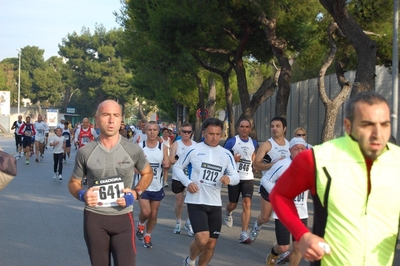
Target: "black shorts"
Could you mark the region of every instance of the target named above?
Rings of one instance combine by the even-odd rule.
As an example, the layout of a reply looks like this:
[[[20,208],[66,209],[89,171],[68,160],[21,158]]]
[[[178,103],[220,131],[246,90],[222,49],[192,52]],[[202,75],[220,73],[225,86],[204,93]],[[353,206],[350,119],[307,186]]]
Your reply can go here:
[[[22,137],[24,136],[21,135],[15,134],[15,140],[16,146],[22,146],[23,142],[22,144]]]
[[[174,194],[178,194],[183,192],[184,191],[186,187],[179,181],[174,179],[172,179],[171,188],[171,189]]]
[[[269,198],[269,194],[265,188],[261,185],[260,188],[260,193],[263,199],[269,202],[270,202]]]
[[[30,147],[32,143],[33,142],[32,137],[30,137],[24,136],[22,142],[23,148]]]
[[[188,212],[191,223],[194,233],[208,231],[210,234],[210,238],[214,238],[216,239],[219,237],[222,225],[222,221],[221,217],[222,213],[220,206],[214,206],[195,204],[187,204]]]
[[[289,245],[290,243],[290,231],[281,223],[279,219],[275,219],[275,233],[277,241],[277,244],[282,246],[283,245]],[[303,219],[301,219],[302,223],[306,226],[307,226],[307,218]],[[292,241],[295,241],[294,237],[292,235]]]
[[[228,190],[229,202],[236,203],[238,203],[239,199],[240,193],[242,194],[242,199],[246,197],[247,197],[251,199],[253,195],[254,187],[254,180],[240,180],[239,184],[233,186],[229,185],[228,186]]]

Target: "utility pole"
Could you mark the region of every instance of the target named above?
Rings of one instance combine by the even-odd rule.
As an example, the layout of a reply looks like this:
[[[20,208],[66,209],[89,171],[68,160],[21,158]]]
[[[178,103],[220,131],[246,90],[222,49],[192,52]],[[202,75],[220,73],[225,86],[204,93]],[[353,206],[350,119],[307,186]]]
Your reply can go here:
[[[21,49],[17,49],[19,58],[18,76],[18,115],[20,115],[20,80],[21,72],[20,74],[21,68],[21,51],[22,53]]]

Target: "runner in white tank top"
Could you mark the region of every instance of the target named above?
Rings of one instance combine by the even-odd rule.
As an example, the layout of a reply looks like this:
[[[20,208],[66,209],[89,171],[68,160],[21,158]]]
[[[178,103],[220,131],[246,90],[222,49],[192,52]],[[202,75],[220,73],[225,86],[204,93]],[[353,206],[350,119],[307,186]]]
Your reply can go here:
[[[270,123],[272,137],[265,142],[261,144],[256,154],[256,157],[254,161],[254,169],[257,170],[262,171],[263,177],[268,175],[269,171],[273,171],[272,168],[278,161],[290,157],[289,146],[289,142],[285,138],[285,134],[287,127],[286,119],[282,117],[274,117]],[[261,184],[259,192],[261,195],[260,199],[261,205],[260,213],[258,216],[250,233],[250,237],[252,241],[255,241],[261,228],[261,225],[268,222],[272,213],[272,206],[269,200],[269,192]]]
[[[179,158],[184,154],[186,150],[194,147],[197,143],[191,139],[193,131],[192,125],[186,122],[182,124],[180,131],[181,138],[173,143],[171,149],[169,160],[172,165],[176,163]],[[184,201],[185,191],[186,187],[182,184],[176,176],[176,174],[172,168],[172,178],[171,189],[175,196],[175,210],[176,220],[175,227],[173,232],[176,234],[181,234],[181,220]],[[187,214],[187,219],[184,227],[190,237],[194,235],[189,217]],[[184,172],[189,178],[189,169],[185,168]],[[191,166],[188,167],[191,169]]]
[[[158,141],[158,137],[159,129],[158,125],[155,121],[151,121],[146,124],[145,131],[148,139],[138,144],[143,150],[153,170],[153,179],[151,184],[143,193],[139,201],[140,210],[139,215],[139,220],[136,235],[139,240],[143,240],[143,246],[146,248],[152,248],[153,246],[151,239],[151,234],[157,222],[157,215],[160,204],[165,195],[163,188],[162,178],[163,168],[168,170],[170,164],[168,158],[167,147]]]

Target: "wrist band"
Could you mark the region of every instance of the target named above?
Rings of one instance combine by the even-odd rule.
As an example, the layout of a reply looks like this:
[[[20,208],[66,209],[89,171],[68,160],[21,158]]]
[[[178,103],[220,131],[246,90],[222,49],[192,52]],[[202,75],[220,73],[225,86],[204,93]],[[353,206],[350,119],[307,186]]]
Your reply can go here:
[[[82,190],[84,189],[80,190],[78,193],[78,196],[80,201],[85,202],[84,195],[86,192],[86,190]]]
[[[126,207],[133,205],[134,201],[134,198],[132,193],[129,192],[124,195],[124,196],[126,203]]]

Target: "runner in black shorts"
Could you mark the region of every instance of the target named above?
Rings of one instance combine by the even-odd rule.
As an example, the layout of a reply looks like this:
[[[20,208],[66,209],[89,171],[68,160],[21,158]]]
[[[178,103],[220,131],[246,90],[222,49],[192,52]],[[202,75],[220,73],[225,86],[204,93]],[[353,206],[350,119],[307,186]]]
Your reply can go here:
[[[31,149],[33,138],[36,133],[34,126],[31,122],[30,124],[30,118],[28,115],[26,118],[26,122],[20,127],[18,133],[21,135],[23,135],[23,139],[22,143],[26,158],[26,164],[29,165],[29,159],[31,155]]]
[[[220,207],[218,206],[201,205],[195,204],[187,204],[189,216],[191,217],[195,217],[197,218],[192,220],[192,225],[194,233],[205,231],[210,232],[210,238],[218,239],[219,233],[222,225],[222,221],[220,218],[222,213]]]
[[[192,125],[188,123],[183,123],[179,131],[181,135],[181,139],[175,141],[172,145],[169,157],[169,161],[171,165],[175,164],[181,155],[188,149],[196,145],[196,141],[190,140],[193,132]],[[185,191],[186,187],[178,180],[173,170],[172,172],[172,180],[171,189],[175,195],[175,209],[176,221],[174,231],[175,234],[181,234],[181,220],[184,201]],[[194,236],[194,234],[189,217],[187,214],[187,219],[185,223],[184,228],[187,232],[189,236]],[[189,176],[189,169],[185,169],[185,174]]]
[[[258,145],[256,141],[252,140],[249,136],[252,130],[251,123],[248,119],[242,119],[238,124],[238,135],[232,138],[228,139],[224,147],[231,152],[234,157],[238,171],[241,180],[239,184],[234,186],[228,186],[229,203],[226,206],[224,222],[228,227],[233,227],[233,220],[232,213],[236,208],[239,200],[240,192],[242,195],[242,207],[241,222],[242,230],[240,234],[239,241],[241,243],[248,244],[252,242],[248,234],[248,228],[251,216],[251,204],[254,188],[254,177],[252,167]]]
[[[189,210],[189,216],[194,223],[195,232],[194,239],[190,245],[190,255],[184,259],[183,265],[195,265],[195,260],[199,257],[198,265],[203,266],[208,265],[213,256],[218,236],[221,230],[221,208],[222,204],[221,193],[221,189],[222,185],[237,185],[240,180],[234,159],[232,155],[219,145],[223,124],[218,118],[207,118],[202,125],[202,133],[204,137],[204,142],[197,144],[193,148],[188,150],[182,155],[174,166],[174,171],[177,177],[187,189],[185,200]],[[191,164],[194,170],[188,175],[185,174],[185,169]]]

